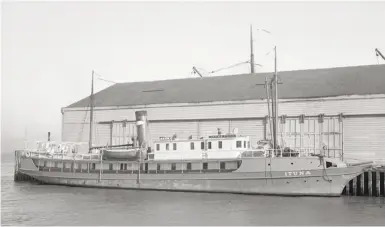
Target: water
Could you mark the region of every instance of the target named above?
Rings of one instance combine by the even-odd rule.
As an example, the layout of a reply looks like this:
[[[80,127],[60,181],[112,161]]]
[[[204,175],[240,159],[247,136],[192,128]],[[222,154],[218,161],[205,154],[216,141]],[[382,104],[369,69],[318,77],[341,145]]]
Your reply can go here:
[[[145,225],[298,225],[385,225],[385,198],[352,197],[330,198],[292,197],[258,196],[221,194],[165,192],[97,189],[40,185],[24,182],[16,184],[13,180],[13,154],[2,155],[1,201],[1,225],[8,225]]]

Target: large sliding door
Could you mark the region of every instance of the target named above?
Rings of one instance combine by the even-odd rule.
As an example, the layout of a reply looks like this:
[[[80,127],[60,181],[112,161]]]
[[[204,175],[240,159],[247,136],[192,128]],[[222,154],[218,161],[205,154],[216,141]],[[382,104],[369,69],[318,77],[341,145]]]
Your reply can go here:
[[[112,132],[109,136],[111,140],[109,143],[113,145],[118,145],[130,143],[132,142],[132,138],[137,136],[136,127],[135,123],[131,122],[114,122],[112,126]]]
[[[282,116],[279,118],[278,131],[278,143],[285,147],[289,147],[296,150],[300,150],[318,154],[325,151],[329,156],[340,157],[342,153],[342,140],[343,136],[342,123],[343,119],[338,116],[325,116],[319,115],[321,116],[307,117],[309,116],[287,117]],[[266,124],[266,138],[271,138],[271,136],[269,124]]]

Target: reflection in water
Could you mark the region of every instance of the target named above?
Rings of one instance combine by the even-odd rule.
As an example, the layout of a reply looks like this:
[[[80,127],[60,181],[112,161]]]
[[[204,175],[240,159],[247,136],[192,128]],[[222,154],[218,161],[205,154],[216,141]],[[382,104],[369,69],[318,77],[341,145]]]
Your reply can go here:
[[[11,153],[9,157],[2,157],[2,177],[1,181],[2,197],[2,225],[383,225],[385,221],[385,198],[351,197],[332,198],[256,196],[242,195],[195,193],[169,192],[82,188],[33,184],[24,182],[18,183],[13,182],[13,157]]]

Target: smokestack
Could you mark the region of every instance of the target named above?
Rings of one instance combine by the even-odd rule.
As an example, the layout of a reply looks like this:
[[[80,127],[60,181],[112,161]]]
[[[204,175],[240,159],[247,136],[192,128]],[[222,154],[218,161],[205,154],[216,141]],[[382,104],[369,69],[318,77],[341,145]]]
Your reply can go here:
[[[147,111],[136,111],[135,114],[136,118],[137,132],[138,137],[139,147],[142,147],[144,143],[145,148],[146,147],[147,147],[146,139],[147,121]]]

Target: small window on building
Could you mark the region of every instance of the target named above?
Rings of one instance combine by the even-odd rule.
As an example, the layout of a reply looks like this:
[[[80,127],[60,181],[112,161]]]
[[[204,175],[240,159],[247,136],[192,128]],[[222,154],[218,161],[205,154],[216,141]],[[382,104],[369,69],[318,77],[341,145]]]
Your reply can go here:
[[[112,172],[113,168],[113,164],[109,164],[109,170],[111,170]]]
[[[204,150],[204,142],[201,142],[201,150]]]
[[[120,170],[123,170],[124,166],[122,162],[120,165]]]
[[[127,170],[127,164],[124,164],[124,170]]]
[[[203,170],[207,170],[208,168],[208,163],[203,163]]]
[[[194,150],[194,142],[191,142],[190,145],[190,149],[193,150]]]
[[[160,171],[160,164],[158,162],[157,167],[157,171]]]
[[[211,147],[212,143],[213,142],[208,142],[208,149],[212,149],[212,145]]]
[[[156,144],[156,150],[159,151],[160,149],[160,144]]]
[[[236,148],[242,148],[242,141],[236,141]]]
[[[191,170],[192,168],[191,167],[191,163],[187,163],[187,170]]]
[[[226,163],[224,162],[220,162],[220,168],[221,170],[225,170],[226,168],[225,169],[226,164],[225,166]]]
[[[221,149],[222,149],[222,141],[218,141],[218,148]]]
[[[55,166],[54,164],[55,168],[58,168],[58,162],[55,162]]]
[[[96,164],[94,163],[92,163],[92,169],[95,170],[96,168]]]
[[[44,161],[44,167],[47,167],[47,161]]]
[[[166,150],[169,150],[169,144],[167,142],[166,146]]]
[[[173,150],[176,150],[177,148],[177,144],[175,143],[173,143]]]
[[[171,168],[171,170],[176,170],[176,164],[174,163],[172,163]]]
[[[244,141],[244,148],[246,148],[246,141]]]

